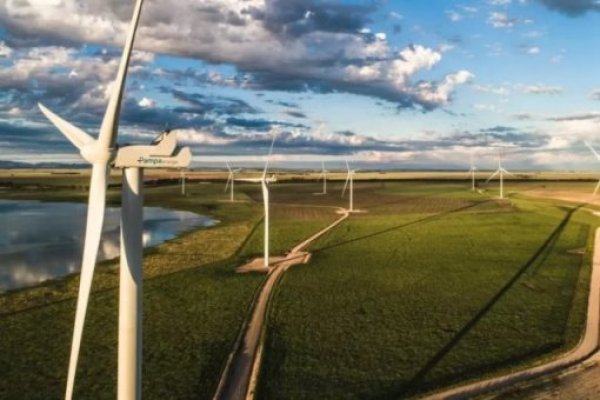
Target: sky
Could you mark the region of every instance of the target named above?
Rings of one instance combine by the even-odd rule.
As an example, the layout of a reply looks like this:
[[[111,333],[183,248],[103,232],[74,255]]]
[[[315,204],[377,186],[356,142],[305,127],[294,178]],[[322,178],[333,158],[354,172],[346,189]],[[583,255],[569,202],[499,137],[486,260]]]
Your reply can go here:
[[[479,168],[493,168],[500,152],[507,168],[517,170],[592,170],[600,166],[584,142],[600,147],[600,3],[596,0],[393,0],[145,0],[123,102],[118,144],[148,144],[163,128],[176,129],[180,143],[191,146],[195,166],[220,164],[227,159],[236,164],[261,160],[276,135],[274,158],[280,166],[320,165],[322,159],[335,168],[345,157],[358,166],[406,169],[468,169],[471,155]],[[38,101],[91,134],[97,134],[110,92],[135,0],[0,0],[0,161],[81,163],[77,150],[45,119],[37,107]]]

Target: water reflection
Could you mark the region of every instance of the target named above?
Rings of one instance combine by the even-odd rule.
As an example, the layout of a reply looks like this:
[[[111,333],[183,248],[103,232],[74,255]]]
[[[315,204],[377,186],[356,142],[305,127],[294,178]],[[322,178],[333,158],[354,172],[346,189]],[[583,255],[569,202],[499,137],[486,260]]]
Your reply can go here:
[[[82,254],[86,213],[87,205],[77,203],[46,203],[35,201],[18,201],[0,200],[0,291],[34,285],[46,280],[67,275],[79,271]],[[143,242],[146,247],[155,245],[172,238],[184,231],[200,226],[209,226],[215,223],[214,219],[189,212],[177,211],[147,206],[144,210],[144,223]],[[120,208],[107,208],[102,240],[99,253],[99,260],[113,259],[119,255],[119,234]]]

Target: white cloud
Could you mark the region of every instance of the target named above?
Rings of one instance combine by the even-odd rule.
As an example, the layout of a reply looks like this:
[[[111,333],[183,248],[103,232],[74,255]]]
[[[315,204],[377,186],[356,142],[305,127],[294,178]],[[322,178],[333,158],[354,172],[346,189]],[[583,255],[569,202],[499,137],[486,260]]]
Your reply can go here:
[[[524,93],[540,95],[546,95],[544,94],[553,95],[558,95],[564,93],[562,87],[541,85],[528,85],[524,86],[519,84],[519,87]]]
[[[271,81],[281,82],[292,81],[296,88],[301,87],[297,82],[327,83],[328,89],[383,97],[412,107],[411,99],[418,103],[418,96],[411,97],[417,88],[409,84],[408,78],[422,69],[430,69],[430,63],[421,63],[413,58],[406,60],[402,59],[404,50],[397,54],[388,44],[386,35],[382,32],[375,34],[376,40],[371,40],[371,31],[364,27],[350,31],[336,30],[333,24],[320,28],[304,22],[313,19],[312,13],[302,12],[300,20],[292,22],[282,16],[285,2],[258,0],[205,0],[199,8],[196,0],[172,0],[168,2],[147,2],[141,18],[141,24],[135,48],[145,50],[139,57],[149,57],[154,53],[179,55],[203,60],[209,63],[234,65],[239,72],[251,78],[256,76],[255,87],[268,88]],[[131,14],[131,5],[116,1],[92,0],[82,3],[76,0],[34,1],[36,2],[8,1],[0,10],[0,23],[10,21],[11,34],[20,34],[27,40],[46,40],[91,43],[121,47]],[[390,18],[402,19],[398,13],[390,13]],[[378,76],[376,83],[368,77]]]
[[[511,3],[511,0],[488,0],[488,4],[493,5],[507,5]]]
[[[147,97],[143,97],[138,103],[139,106],[143,108],[153,108],[156,106],[156,102],[153,100]]]
[[[459,13],[455,11],[451,10],[450,11],[446,11],[446,14],[449,20],[453,22],[457,22],[463,19],[463,16]]]
[[[514,18],[509,17],[507,13],[501,12],[490,12],[488,19],[488,23],[495,28],[505,28],[505,29],[514,27],[517,20]]]
[[[595,89],[592,93],[591,95],[594,100],[596,100],[600,101],[600,89]]]
[[[526,52],[530,55],[536,55],[541,53],[541,49],[539,47],[535,46],[531,47],[529,47]]]
[[[11,57],[12,53],[13,53],[13,49],[8,46],[4,41],[0,41],[0,58],[7,58]]]

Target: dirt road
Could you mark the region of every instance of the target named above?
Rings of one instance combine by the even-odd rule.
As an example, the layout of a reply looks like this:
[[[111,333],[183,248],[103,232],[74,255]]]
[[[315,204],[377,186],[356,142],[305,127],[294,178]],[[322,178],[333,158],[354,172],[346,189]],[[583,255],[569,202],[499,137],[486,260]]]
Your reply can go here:
[[[242,339],[238,344],[221,378],[214,400],[241,400],[253,397],[257,378],[262,358],[262,345],[263,327],[269,301],[273,290],[282,274],[290,267],[303,262],[307,255],[305,248],[318,238],[339,224],[349,216],[348,210],[338,209],[341,216],[333,223],[296,246],[284,259],[272,267],[255,301],[250,320],[244,328]]]

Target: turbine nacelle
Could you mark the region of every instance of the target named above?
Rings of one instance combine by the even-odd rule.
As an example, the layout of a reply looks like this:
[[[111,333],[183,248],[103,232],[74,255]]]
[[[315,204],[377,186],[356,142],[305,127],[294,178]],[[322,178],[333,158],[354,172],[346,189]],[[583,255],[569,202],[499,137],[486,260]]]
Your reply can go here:
[[[170,131],[161,133],[152,143],[152,145],[139,145],[122,147],[118,151],[113,165],[118,168],[132,167],[147,168],[184,168],[189,166],[192,156],[189,147],[177,147],[176,139],[176,135]]]

